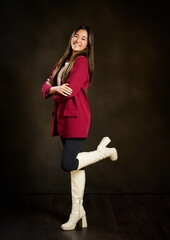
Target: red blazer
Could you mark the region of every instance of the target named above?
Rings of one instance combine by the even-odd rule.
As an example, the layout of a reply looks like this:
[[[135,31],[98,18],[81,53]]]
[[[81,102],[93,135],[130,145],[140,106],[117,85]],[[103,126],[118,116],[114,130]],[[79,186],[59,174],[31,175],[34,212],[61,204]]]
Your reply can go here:
[[[59,135],[64,138],[87,138],[88,133],[90,126],[91,113],[89,106],[88,98],[86,94],[86,90],[89,84],[89,79],[88,64],[87,60],[85,56],[78,56],[75,61],[72,69],[70,72],[69,77],[66,82],[69,83],[69,87],[73,90],[71,95],[65,96],[56,92],[53,97],[54,99],[54,108],[53,115],[52,132],[52,136]],[[51,86],[45,83],[42,86],[42,90],[44,98],[46,99],[50,96],[48,93]],[[51,79],[51,76],[55,68],[58,63],[57,63],[54,68],[49,78]],[[65,82],[62,79],[61,84]]]

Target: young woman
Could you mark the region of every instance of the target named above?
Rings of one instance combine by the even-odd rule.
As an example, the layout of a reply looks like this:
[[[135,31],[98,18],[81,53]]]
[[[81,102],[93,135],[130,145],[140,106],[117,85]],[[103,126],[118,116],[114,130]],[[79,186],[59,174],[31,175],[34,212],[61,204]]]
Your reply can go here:
[[[92,30],[87,26],[79,26],[72,34],[68,46],[64,55],[56,64],[50,76],[41,88],[45,99],[53,95],[54,101],[54,106],[52,130],[52,136],[59,135],[63,144],[63,151],[61,159],[61,165],[64,171],[71,173],[72,210],[68,222],[60,226],[64,230],[71,230],[75,229],[77,223],[80,219],[83,227],[87,227],[86,213],[83,206],[83,199],[85,184],[85,172],[84,167],[99,161],[108,157],[112,160],[117,160],[117,152],[115,148],[110,148],[106,147],[111,140],[107,137],[103,138],[95,151],[87,152],[81,152],[82,146],[85,139],[87,138],[90,125],[90,120],[91,116],[88,99],[86,93],[87,88],[91,82],[94,69],[93,35]]]

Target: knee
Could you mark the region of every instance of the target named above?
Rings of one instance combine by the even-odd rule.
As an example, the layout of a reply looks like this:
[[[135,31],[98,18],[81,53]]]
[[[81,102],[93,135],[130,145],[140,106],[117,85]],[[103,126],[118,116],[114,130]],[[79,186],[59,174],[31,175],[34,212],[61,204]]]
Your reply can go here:
[[[62,169],[66,172],[70,172],[74,170],[73,168],[72,170],[72,167],[67,165],[67,164],[62,163],[61,166]]]
[[[71,169],[66,167],[62,165],[62,169],[66,172],[68,172],[73,171]]]

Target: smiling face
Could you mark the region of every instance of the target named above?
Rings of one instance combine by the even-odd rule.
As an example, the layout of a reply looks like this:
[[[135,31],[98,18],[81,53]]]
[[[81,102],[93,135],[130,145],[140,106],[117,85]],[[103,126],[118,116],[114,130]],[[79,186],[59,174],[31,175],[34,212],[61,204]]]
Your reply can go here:
[[[72,36],[71,45],[73,52],[76,52],[84,50],[87,46],[88,40],[88,34],[86,30],[80,29],[74,34],[73,38]]]

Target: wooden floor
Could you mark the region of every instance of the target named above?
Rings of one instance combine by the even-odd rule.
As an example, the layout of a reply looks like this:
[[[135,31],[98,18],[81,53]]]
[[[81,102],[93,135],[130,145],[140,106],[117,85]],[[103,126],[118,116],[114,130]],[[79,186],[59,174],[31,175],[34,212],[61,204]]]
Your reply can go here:
[[[0,240],[85,240],[170,240],[170,195],[164,194],[85,194],[84,202],[84,206],[86,210],[88,223],[88,228],[82,230],[78,225],[74,231],[62,231],[59,226],[67,220],[70,212],[71,203],[70,194],[17,194],[19,195],[1,196],[0,213]]]

